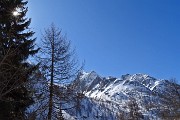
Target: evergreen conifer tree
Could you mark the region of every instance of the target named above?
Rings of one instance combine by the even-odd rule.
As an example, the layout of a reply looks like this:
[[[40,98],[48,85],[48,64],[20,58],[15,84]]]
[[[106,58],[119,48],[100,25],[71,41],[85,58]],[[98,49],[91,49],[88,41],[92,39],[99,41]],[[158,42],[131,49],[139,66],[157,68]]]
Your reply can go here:
[[[30,55],[33,55],[38,52],[38,49],[34,49],[34,43],[35,39],[32,38],[34,32],[29,29],[29,26],[31,22],[31,19],[26,18],[26,13],[28,10],[26,6],[27,2],[28,1],[18,0],[0,0],[0,89],[0,118],[1,120],[5,120],[24,119],[24,113],[26,109],[32,102],[29,92],[26,88],[25,85],[28,81],[29,77],[37,67],[37,65],[35,66],[28,64],[27,60]]]

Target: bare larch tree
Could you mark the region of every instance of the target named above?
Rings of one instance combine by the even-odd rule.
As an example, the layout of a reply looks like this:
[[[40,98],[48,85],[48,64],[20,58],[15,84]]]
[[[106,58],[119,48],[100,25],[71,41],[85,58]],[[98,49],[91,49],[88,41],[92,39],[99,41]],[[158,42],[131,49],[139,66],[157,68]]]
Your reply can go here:
[[[68,40],[67,40],[65,35],[62,35],[62,32],[53,24],[47,29],[45,29],[45,31],[43,35],[42,44],[41,48],[40,53],[39,59],[41,63],[40,68],[43,75],[45,75],[46,79],[48,80],[49,88],[49,94],[48,113],[48,117],[47,115],[48,120],[55,119],[63,120],[62,111],[61,105],[57,105],[57,95],[55,95],[55,90],[56,92],[55,86],[61,86],[63,82],[61,81],[65,81],[70,80],[74,77],[76,76],[80,69],[78,69],[77,58],[76,60],[74,49],[71,48],[71,42]],[[57,112],[53,111],[58,108],[56,107],[59,106],[58,110],[59,111],[57,116],[53,114]],[[58,96],[58,97],[59,98],[61,95]]]

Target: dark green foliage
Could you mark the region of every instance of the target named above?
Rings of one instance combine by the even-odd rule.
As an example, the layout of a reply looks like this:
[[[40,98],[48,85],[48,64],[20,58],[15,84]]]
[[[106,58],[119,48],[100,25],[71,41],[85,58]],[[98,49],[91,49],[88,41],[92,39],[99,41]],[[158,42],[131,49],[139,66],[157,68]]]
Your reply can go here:
[[[24,119],[24,112],[27,106],[28,106],[33,102],[29,94],[29,92],[26,88],[25,85],[28,81],[29,76],[30,76],[37,67],[38,66],[33,66],[28,64],[27,59],[30,55],[34,55],[38,50],[34,50],[34,43],[35,39],[31,39],[32,35],[33,37],[34,32],[29,29],[28,27],[31,21],[30,19],[25,18],[26,13],[27,11],[27,7],[25,6],[28,2],[21,0],[0,0],[0,89],[0,107],[1,105],[0,112],[0,119],[6,120],[11,119],[11,120],[16,119]],[[13,11],[17,11],[19,15],[13,15]]]

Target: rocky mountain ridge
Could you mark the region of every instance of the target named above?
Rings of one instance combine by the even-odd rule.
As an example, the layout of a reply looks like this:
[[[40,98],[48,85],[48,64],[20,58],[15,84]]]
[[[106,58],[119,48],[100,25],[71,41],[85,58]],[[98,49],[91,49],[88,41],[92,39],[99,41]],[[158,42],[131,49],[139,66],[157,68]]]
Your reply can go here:
[[[65,85],[61,84],[54,84],[54,100],[53,119],[58,120],[58,113],[62,110],[63,115],[66,120],[180,120],[180,85],[177,84],[168,80],[157,79],[148,75],[144,74],[135,74],[131,75],[129,74],[123,75],[119,78],[113,77],[103,77],[99,75],[94,71],[90,72],[81,72],[74,81],[68,84],[66,82]],[[35,104],[31,105],[27,111],[27,113],[30,113],[30,116],[36,116],[36,119],[41,120],[45,120],[48,112],[49,88],[49,84],[44,80],[43,76],[40,81],[38,77],[38,81],[37,83],[34,75],[33,79],[35,83],[31,88],[35,90],[34,97]]]
[[[124,112],[124,116],[128,117],[131,111],[128,105],[131,102],[135,102],[138,107],[138,112],[142,114],[141,119],[149,120],[160,119],[164,118],[163,114],[172,108],[173,110],[170,110],[177,113],[171,113],[171,115],[179,113],[180,108],[179,106],[174,110],[174,104],[180,105],[180,85],[171,82],[167,80],[163,80],[157,79],[145,74],[137,74],[129,75],[131,74],[122,75],[121,78],[109,77],[103,77],[99,76],[96,72],[93,71],[89,73],[85,72],[80,73],[72,85],[76,86],[76,92],[84,94],[84,98],[80,99],[80,114],[73,113],[72,110],[66,112],[75,118],[79,120],[84,119],[91,120],[95,119],[102,120],[114,120],[119,119],[119,114]],[[86,107],[90,105],[92,107]],[[177,114],[176,117],[180,117]],[[97,112],[99,115],[98,117]]]

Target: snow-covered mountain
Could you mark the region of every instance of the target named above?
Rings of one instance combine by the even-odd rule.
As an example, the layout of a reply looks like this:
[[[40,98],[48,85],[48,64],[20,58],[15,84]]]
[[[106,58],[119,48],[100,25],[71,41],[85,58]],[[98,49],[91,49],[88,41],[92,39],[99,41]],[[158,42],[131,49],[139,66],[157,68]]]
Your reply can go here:
[[[163,80],[157,79],[145,74],[137,74],[129,75],[131,74],[122,75],[121,78],[109,77],[103,77],[99,76],[96,72],[93,71],[89,73],[85,72],[80,73],[72,85],[76,87],[75,88],[76,93],[80,93],[84,95],[78,99],[78,106],[73,109],[67,110],[64,112],[70,116],[71,116],[71,119],[84,120],[84,119],[89,120],[110,120],[137,119],[135,118],[131,118],[133,115],[138,114],[138,117],[145,120],[163,119],[163,118],[171,116],[180,119],[180,86],[167,80]],[[164,114],[169,111],[170,115]],[[136,111],[136,113],[133,112]]]
[[[113,77],[103,77],[99,75],[94,71],[88,73],[86,72],[81,72],[74,81],[67,86],[56,84],[54,86],[54,99],[53,120],[58,119],[59,110],[61,107],[63,115],[66,120],[166,120],[180,120],[180,85],[166,80],[157,79],[145,74],[135,74],[131,75],[129,74],[123,75],[119,78]],[[34,94],[34,98],[35,104],[31,105],[27,111],[27,113],[30,113],[30,118],[34,117],[38,120],[42,120],[46,119],[48,111],[49,89],[49,84],[44,80],[45,78],[38,79],[39,82],[36,82],[36,76],[32,77],[35,83],[30,88],[35,90]]]

